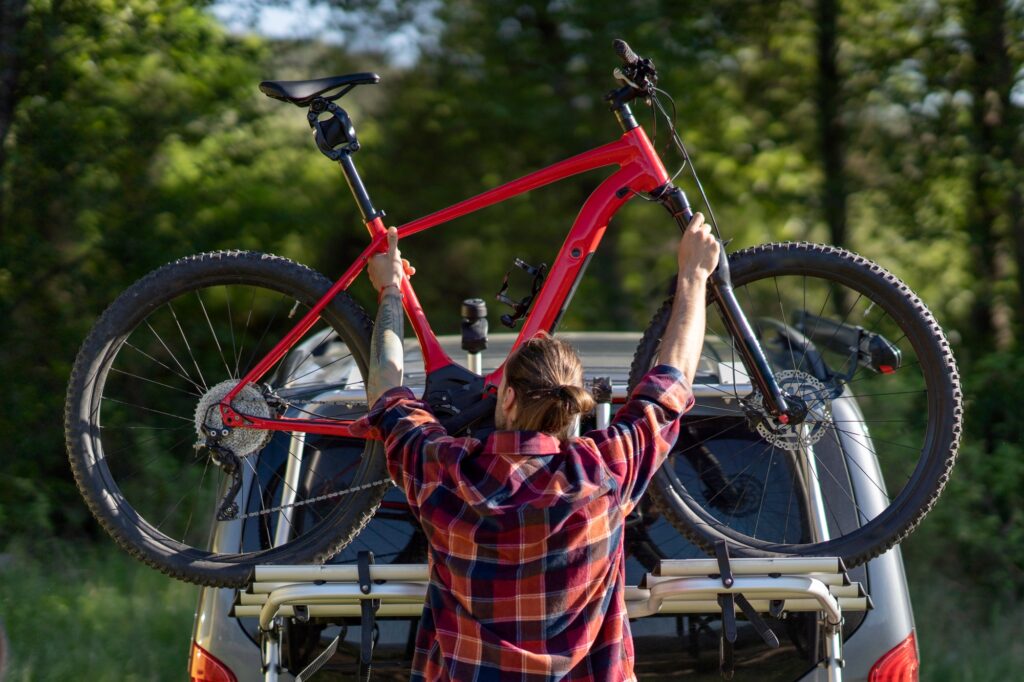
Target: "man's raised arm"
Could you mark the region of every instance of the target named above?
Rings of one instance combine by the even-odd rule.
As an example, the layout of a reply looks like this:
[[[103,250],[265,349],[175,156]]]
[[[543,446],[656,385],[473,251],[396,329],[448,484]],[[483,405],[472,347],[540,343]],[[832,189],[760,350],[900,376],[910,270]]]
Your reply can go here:
[[[707,280],[717,265],[719,256],[719,245],[701,213],[696,213],[680,239],[678,254],[678,275],[673,306],[659,349],[659,363],[675,367],[684,375],[688,386],[692,386],[704,341]]]
[[[367,389],[369,405],[373,405],[380,396],[389,389],[402,385],[404,365],[404,313],[402,304],[401,283],[404,276],[413,274],[415,270],[402,260],[397,246],[398,238],[396,228],[388,229],[388,253],[374,255],[368,262],[368,274],[375,289],[379,292],[380,300],[371,343]]]

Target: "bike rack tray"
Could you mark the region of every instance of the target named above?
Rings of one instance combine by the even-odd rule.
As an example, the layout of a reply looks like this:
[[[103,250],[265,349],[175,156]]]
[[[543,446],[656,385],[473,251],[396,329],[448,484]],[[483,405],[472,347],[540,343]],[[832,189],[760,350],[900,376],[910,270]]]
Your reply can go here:
[[[722,676],[729,680],[732,672],[731,649],[736,637],[736,613],[742,613],[771,647],[779,642],[758,614],[780,615],[784,612],[818,612],[826,649],[819,665],[824,668],[830,681],[841,681],[841,628],[843,611],[864,611],[873,607],[861,585],[850,581],[839,558],[734,559],[721,547],[718,558],[664,561],[637,586],[627,586],[625,598],[630,619],[662,614],[723,614],[721,661]],[[361,617],[365,632],[361,658],[368,666],[373,646],[371,635],[375,617],[415,617],[421,615],[429,578],[427,564],[377,565],[363,552],[358,565],[257,565],[251,585],[237,595],[232,615],[257,617],[264,641],[263,660],[265,680],[276,680],[280,669],[279,631],[289,617],[304,620]],[[296,679],[305,681],[334,653],[338,639]]]

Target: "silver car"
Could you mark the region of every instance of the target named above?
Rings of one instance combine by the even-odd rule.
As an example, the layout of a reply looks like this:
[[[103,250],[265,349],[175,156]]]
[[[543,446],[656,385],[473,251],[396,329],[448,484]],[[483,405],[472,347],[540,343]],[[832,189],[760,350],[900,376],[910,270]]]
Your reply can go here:
[[[913,618],[899,547],[849,572],[851,580],[863,584],[874,606],[869,612],[846,612],[843,629],[844,680],[895,679],[915,679],[918,661]],[[635,672],[640,679],[721,680],[719,665],[720,615],[696,614],[651,615],[631,622],[636,653]],[[263,679],[258,625],[255,617],[233,617],[236,590],[204,588],[200,593],[193,635],[190,673],[192,681],[245,682]],[[735,680],[825,680],[826,672],[819,664],[825,648],[814,613],[789,613],[779,618],[765,617],[781,645],[770,649],[748,621],[739,621],[734,656]],[[360,641],[359,618],[331,622],[288,622],[282,631],[280,679],[291,679],[341,634],[340,645],[314,679],[354,679],[358,670]],[[424,536],[406,508],[401,493],[393,487],[370,524],[330,563],[354,563],[359,550],[372,550],[377,563],[425,563],[427,548]],[[697,404],[682,420],[688,443],[704,440],[699,452],[721,463],[738,456],[756,435],[747,429],[732,429],[726,438],[714,424],[721,419],[721,394],[699,391],[700,383],[726,383],[722,368],[707,360],[719,340],[709,336],[695,385]],[[636,585],[664,559],[686,559],[706,556],[649,504],[643,504],[627,521],[627,584]],[[588,377],[608,377],[620,402],[625,396],[628,369],[640,335],[629,333],[559,334],[579,349]],[[378,618],[373,657],[373,680],[408,680],[418,618]],[[303,464],[326,476],[362,455],[361,443],[309,435]],[[217,552],[250,551],[277,541],[250,520],[219,523],[210,540]],[[242,498],[254,506],[256,490],[266,491],[288,454],[288,434],[279,434],[262,453],[255,472],[244,483]],[[331,362],[344,349],[312,346],[293,350],[293,359],[311,364],[301,375],[320,366],[325,398],[346,370],[342,363]],[[850,491],[864,511],[887,504],[877,486],[859,484],[854,478]],[[415,389],[425,383],[417,345],[408,345],[406,383]],[[494,335],[483,363],[485,371],[495,366],[486,359],[504,358],[515,336]],[[452,358],[459,354],[459,337],[440,338]],[[672,457],[673,466],[694,469],[693,455]],[[832,456],[855,456],[863,463],[866,454],[837,451]],[[325,417],[331,411],[330,400],[322,401]],[[866,436],[855,448],[871,444]],[[858,522],[851,510],[851,518],[839,522]]]

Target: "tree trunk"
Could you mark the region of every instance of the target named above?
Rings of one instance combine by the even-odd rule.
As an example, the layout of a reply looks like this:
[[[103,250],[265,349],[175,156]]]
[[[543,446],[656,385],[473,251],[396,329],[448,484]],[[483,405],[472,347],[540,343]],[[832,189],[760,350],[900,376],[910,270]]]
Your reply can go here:
[[[838,0],[817,0],[818,51],[818,74],[816,94],[819,123],[819,141],[824,173],[822,193],[823,213],[830,232],[830,241],[837,246],[847,246],[847,193],[844,164],[845,150],[845,130],[841,118],[842,103],[841,98],[842,83],[837,61],[838,31],[837,25],[839,13]]]
[[[818,46],[816,95],[819,147],[824,175],[821,198],[823,215],[829,230],[829,241],[833,244],[844,247],[848,246],[847,219],[847,191],[845,169],[845,155],[846,133],[842,120],[842,89],[843,83],[838,64],[838,20],[840,12],[838,0],[817,0],[816,7],[817,41]],[[836,291],[833,304],[837,315],[845,317],[852,302],[847,300],[844,291]]]
[[[13,119],[18,92],[17,87],[20,71],[20,63],[18,51],[19,36],[25,24],[26,12],[25,13],[26,0],[0,0],[0,189],[4,186],[6,159],[6,142]],[[3,225],[5,210],[2,193],[0,196],[0,232]]]
[[[972,94],[972,140],[974,148],[974,165],[972,175],[973,202],[967,214],[974,273],[977,281],[976,296],[971,315],[971,334],[978,347],[985,347],[992,340],[998,349],[1007,349],[1013,344],[1013,312],[996,283],[1007,276],[1007,240],[1011,238],[1011,232],[1024,230],[1020,225],[1021,217],[1012,213],[1016,190],[1012,185],[1016,173],[1012,167],[1012,149],[1018,145],[1015,139],[1016,129],[1007,118],[1014,112],[1010,102],[1010,92],[1015,80],[1005,36],[1006,15],[1003,0],[974,0],[967,5],[965,28],[974,59],[968,86]],[[1021,250],[1019,243],[1015,254],[1020,266]]]

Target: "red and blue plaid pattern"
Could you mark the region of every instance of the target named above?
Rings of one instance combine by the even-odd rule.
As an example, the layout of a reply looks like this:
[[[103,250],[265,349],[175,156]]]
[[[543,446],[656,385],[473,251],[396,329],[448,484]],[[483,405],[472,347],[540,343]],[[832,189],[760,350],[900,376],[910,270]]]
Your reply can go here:
[[[404,386],[387,391],[353,428],[360,435],[384,438],[390,474],[405,493],[412,512],[419,520],[430,543],[430,583],[416,642],[412,680],[454,680],[458,682],[582,680],[603,682],[634,679],[632,642],[625,604],[624,517],[633,509],[679,435],[678,419],[693,403],[692,392],[678,370],[665,364],[650,370],[608,427],[565,442],[537,431],[497,431],[483,442],[470,437],[450,438],[423,402]]]

